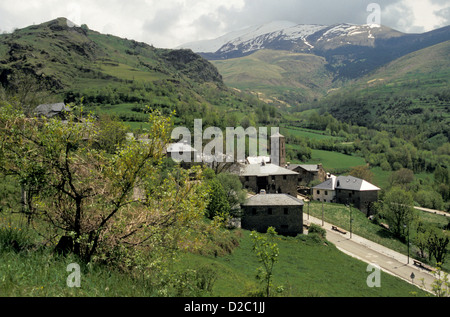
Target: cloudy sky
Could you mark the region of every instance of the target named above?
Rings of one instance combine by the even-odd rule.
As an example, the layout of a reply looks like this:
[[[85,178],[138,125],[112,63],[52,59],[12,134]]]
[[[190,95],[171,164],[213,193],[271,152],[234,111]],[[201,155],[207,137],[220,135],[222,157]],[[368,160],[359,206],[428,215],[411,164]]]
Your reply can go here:
[[[304,24],[318,24],[329,25],[340,23],[366,24],[371,13],[366,10],[370,3],[378,3],[381,9],[381,24],[408,33],[420,33],[442,27],[450,24],[450,0],[275,0],[114,0],[83,0],[71,1],[49,0],[15,0],[0,2],[0,32],[10,32],[15,28],[19,28],[48,21],[58,17],[66,17],[78,25],[87,24],[91,29],[101,32],[148,43],[157,47],[172,48],[188,42],[219,37],[226,33],[248,26],[283,20]]]

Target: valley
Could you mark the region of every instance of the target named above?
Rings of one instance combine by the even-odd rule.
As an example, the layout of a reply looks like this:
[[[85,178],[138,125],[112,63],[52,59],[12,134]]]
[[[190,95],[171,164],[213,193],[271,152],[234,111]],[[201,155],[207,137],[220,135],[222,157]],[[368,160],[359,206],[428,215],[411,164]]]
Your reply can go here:
[[[359,235],[405,254],[406,236],[397,236],[381,227],[387,208],[382,204],[397,190],[409,197],[412,205],[450,212],[450,58],[449,27],[421,34],[405,34],[387,27],[375,28],[368,25],[300,25],[286,21],[269,23],[230,33],[211,41],[186,44],[178,49],[164,49],[92,30],[87,25],[71,26],[64,17],[0,35],[0,126],[1,130],[0,241],[0,276],[0,294],[10,296],[262,296],[260,280],[255,280],[255,269],[258,264],[249,230],[228,228],[227,219],[242,202],[232,198],[248,195],[238,178],[203,167],[187,171],[166,157],[170,131],[175,127],[185,127],[192,131],[195,119],[202,118],[204,127],[278,127],[286,140],[286,159],[289,164],[322,165],[326,172],[337,176],[351,175],[368,181],[381,188],[374,221],[355,209],[355,227]],[[382,277],[386,287],[369,289],[366,284],[365,264],[342,253],[316,228],[313,234],[275,238],[280,250],[280,261],[275,280],[280,296],[428,296],[415,286],[384,273]],[[415,212],[411,227],[414,255],[429,264],[433,264],[432,255],[424,256],[423,235],[427,232],[449,234],[447,217]],[[50,274],[64,281],[66,261],[75,261],[74,256],[84,256],[93,262],[85,265],[86,287],[78,290],[53,282],[37,287],[33,274],[48,282]],[[63,102],[74,108],[66,122],[42,118],[44,125],[29,126],[36,105]],[[347,230],[349,206],[326,202],[327,220]],[[52,251],[62,237],[77,235],[77,254],[57,258]],[[320,217],[324,204],[313,202],[302,210],[304,214]],[[126,133],[132,133],[151,144],[152,154],[139,142],[126,143]],[[54,263],[50,270],[40,271],[38,263]],[[29,275],[20,274],[24,266],[36,267]],[[30,195],[25,203],[22,186],[29,186]],[[86,252],[99,242],[98,252]],[[448,257],[443,265],[444,272],[449,270]],[[308,184],[309,189],[320,183],[316,180]],[[112,284],[104,282],[107,275]],[[114,210],[109,216],[104,210]]]

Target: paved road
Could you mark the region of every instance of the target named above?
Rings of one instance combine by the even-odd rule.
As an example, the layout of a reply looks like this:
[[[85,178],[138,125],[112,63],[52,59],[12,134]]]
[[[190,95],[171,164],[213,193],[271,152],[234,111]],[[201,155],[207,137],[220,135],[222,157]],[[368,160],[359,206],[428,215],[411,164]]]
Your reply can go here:
[[[425,208],[419,207],[413,207],[417,210],[418,210],[430,213],[441,215],[449,218],[450,214],[444,211],[437,210]]]
[[[431,290],[431,284],[435,279],[431,273],[425,270],[413,265],[413,261],[410,257],[410,264],[407,264],[408,260],[407,256],[399,253],[380,245],[356,235],[352,233],[352,237],[350,240],[350,233],[342,234],[332,230],[332,225],[325,222],[324,227],[327,231],[327,240],[335,244],[338,249],[347,254],[369,264],[376,264],[384,271],[388,273],[401,278],[422,288],[422,278],[424,281],[426,290]],[[309,220],[305,215],[305,222],[310,223],[314,223],[322,226],[322,220],[309,216]],[[411,273],[414,273],[415,277],[413,281],[411,279]]]

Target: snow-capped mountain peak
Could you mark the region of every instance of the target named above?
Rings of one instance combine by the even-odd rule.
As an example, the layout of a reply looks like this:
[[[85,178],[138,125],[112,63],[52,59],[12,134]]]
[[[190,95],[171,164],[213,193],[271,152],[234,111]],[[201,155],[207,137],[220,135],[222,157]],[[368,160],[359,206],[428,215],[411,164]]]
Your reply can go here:
[[[277,21],[269,23],[250,27],[226,34],[216,39],[189,43],[181,46],[180,48],[185,48],[192,49],[194,52],[213,55],[217,58],[227,58],[236,57],[249,54],[260,49],[274,49],[287,50],[299,52],[309,52],[314,49],[318,48],[323,49],[333,49],[340,46],[347,45],[373,46],[377,36],[385,37],[387,32],[391,36],[397,36],[401,34],[388,28],[371,25],[358,25],[346,23],[331,26],[319,25],[310,25],[298,24],[287,21]]]

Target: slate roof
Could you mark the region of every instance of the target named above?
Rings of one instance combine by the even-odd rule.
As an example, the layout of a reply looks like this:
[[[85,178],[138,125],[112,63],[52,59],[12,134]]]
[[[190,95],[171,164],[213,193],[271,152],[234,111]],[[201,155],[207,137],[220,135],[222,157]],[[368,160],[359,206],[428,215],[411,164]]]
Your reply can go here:
[[[255,157],[247,157],[247,162],[248,160],[249,164],[259,164],[263,162],[267,163],[266,164],[270,163],[271,158],[269,157],[271,156],[257,156]]]
[[[260,194],[253,196],[246,201],[242,206],[303,206],[304,202],[297,198],[287,194]]]
[[[179,153],[192,152],[196,152],[198,151],[191,146],[191,145],[184,143],[172,143],[174,144],[170,144],[167,149],[167,152],[175,152]]]
[[[54,104],[42,104],[37,107],[34,111],[35,115],[39,117],[44,116],[50,118],[51,118],[65,112],[70,112],[71,110],[70,108],[65,105],[65,103],[56,103]]]
[[[295,170],[298,167],[300,167],[305,170],[311,172],[318,172],[319,170],[319,166],[317,164],[313,165],[304,165],[294,164],[290,164],[290,165],[286,167],[291,170]]]
[[[333,177],[326,180],[326,181],[314,187],[314,189],[331,190],[335,190],[336,184],[336,177]]]
[[[262,176],[283,175],[298,175],[298,173],[292,171],[274,164],[250,164],[246,165],[241,169],[240,176]]]
[[[320,184],[314,187],[314,189],[324,189],[331,190],[340,189],[344,190],[365,191],[377,191],[381,190],[381,189],[370,183],[362,179],[357,178],[352,176],[340,176],[336,178],[331,178]]]

